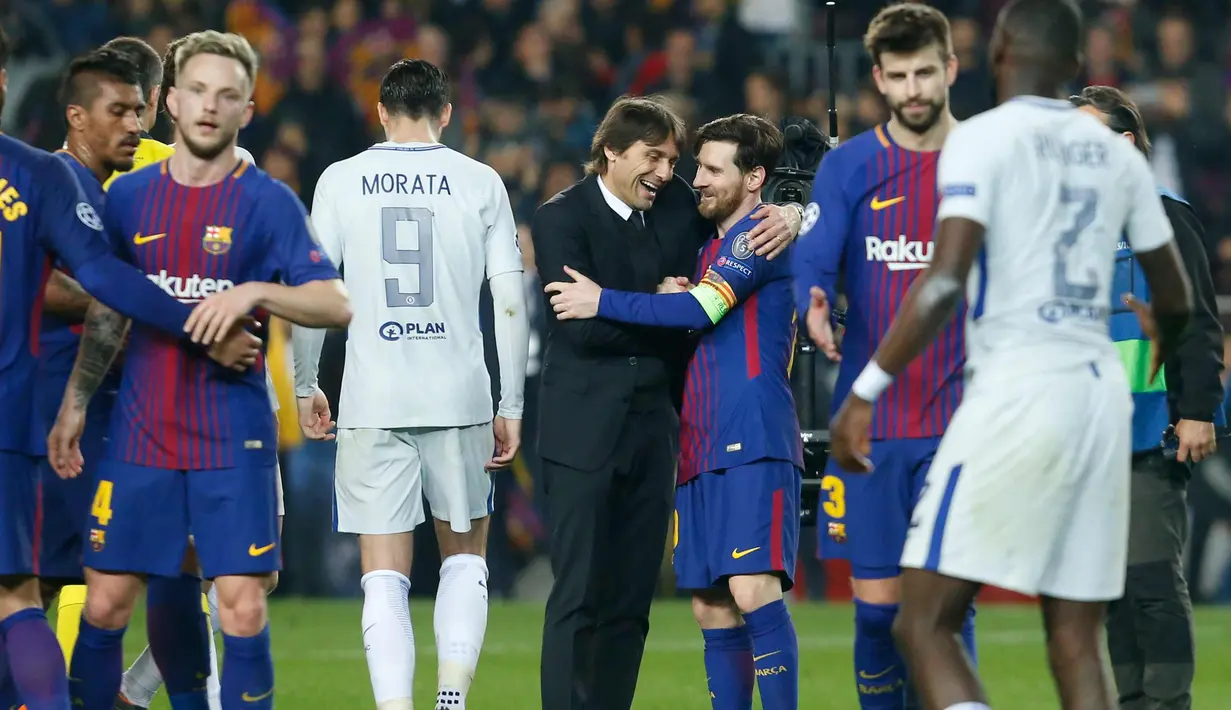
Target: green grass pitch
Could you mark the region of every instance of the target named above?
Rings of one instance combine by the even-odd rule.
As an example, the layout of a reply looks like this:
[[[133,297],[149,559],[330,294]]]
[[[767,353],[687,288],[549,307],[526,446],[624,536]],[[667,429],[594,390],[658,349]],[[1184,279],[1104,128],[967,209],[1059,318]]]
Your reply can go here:
[[[374,707],[361,640],[359,601],[291,600],[274,601],[271,612],[278,706],[295,710],[358,710]],[[1047,671],[1037,609],[1022,605],[984,605],[977,616],[981,671],[995,710],[1048,710],[1058,707]],[[528,603],[496,603],[491,608],[487,636],[468,706],[475,710],[528,710],[539,707],[539,648],[543,605]],[[703,710],[709,708],[699,636],[686,603],[674,600],[656,602],[634,708],[641,710]],[[848,604],[795,604],[791,607],[801,649],[801,707],[810,710],[857,710],[851,667],[852,610]],[[1223,710],[1231,693],[1231,608],[1202,608],[1197,613],[1198,660],[1193,709]],[[430,601],[411,603],[417,641],[416,705],[431,709],[435,691],[435,658]],[[129,662],[145,643],[143,620],[135,618],[126,637]],[[166,710],[165,696],[161,692],[153,708]]]

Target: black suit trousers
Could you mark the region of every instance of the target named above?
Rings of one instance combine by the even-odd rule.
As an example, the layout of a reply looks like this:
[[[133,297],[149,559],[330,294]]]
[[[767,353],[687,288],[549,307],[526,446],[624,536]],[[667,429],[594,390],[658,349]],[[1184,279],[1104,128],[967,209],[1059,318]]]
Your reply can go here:
[[[546,459],[543,463],[551,537],[551,562],[555,580],[546,607],[541,660],[541,689],[543,710],[627,710],[631,707],[649,625],[649,614],[665,547],[673,506],[678,423],[674,411],[667,405],[653,412],[631,412],[625,417],[612,460],[596,470],[582,471]]]

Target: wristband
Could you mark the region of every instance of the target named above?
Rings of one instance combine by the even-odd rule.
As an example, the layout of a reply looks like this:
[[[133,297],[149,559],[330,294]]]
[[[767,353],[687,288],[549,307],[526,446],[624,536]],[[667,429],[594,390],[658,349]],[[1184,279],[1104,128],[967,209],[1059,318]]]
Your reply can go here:
[[[886,372],[873,360],[867,365],[854,382],[851,388],[851,393],[868,402],[873,402],[892,384],[894,377]]]

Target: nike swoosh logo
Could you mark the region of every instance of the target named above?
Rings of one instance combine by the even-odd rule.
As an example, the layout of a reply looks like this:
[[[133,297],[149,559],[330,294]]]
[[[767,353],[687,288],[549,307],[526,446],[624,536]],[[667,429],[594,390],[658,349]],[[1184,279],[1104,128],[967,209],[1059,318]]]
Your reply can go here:
[[[161,233],[145,236],[139,233],[133,237],[133,243],[136,245],[142,245],[162,238],[166,236],[166,233]]]
[[[782,650],[778,650],[772,652],[753,657],[754,662],[757,662],[765,658],[779,654]]]
[[[860,671],[858,675],[861,679],[868,680],[874,680],[883,677],[895,669],[897,665],[891,665],[891,666],[876,674],[870,674],[865,671]]]
[[[246,692],[241,695],[241,699],[246,702],[253,703],[263,700],[273,695],[274,691],[272,688],[268,691],[258,696],[253,696]]]
[[[905,200],[905,196],[892,198],[884,201],[881,201],[878,196],[874,196],[870,204],[871,209],[875,211],[879,211],[902,202]]]
[[[739,559],[760,549],[759,545],[758,547],[751,548],[746,550],[733,549],[731,555],[733,559]]]
[[[276,547],[276,543],[272,543],[258,548],[255,544],[251,544],[248,550],[248,554],[253,557],[258,557],[270,551]]]

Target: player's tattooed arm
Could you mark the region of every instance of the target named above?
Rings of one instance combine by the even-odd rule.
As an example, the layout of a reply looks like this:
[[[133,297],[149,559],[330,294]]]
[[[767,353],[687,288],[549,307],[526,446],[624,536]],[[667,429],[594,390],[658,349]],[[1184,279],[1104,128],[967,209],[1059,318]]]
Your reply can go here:
[[[977,222],[965,218],[951,217],[943,220],[938,227],[932,264],[911,286],[874,357],[874,362],[886,373],[892,376],[900,374],[926,347],[954,317],[963,299],[965,283],[984,240],[985,228]]]
[[[94,300],[81,286],[78,282],[61,271],[57,270],[52,270],[45,288],[44,307],[46,311],[75,324],[83,321],[90,305]]]
[[[117,355],[122,348],[130,325],[130,319],[95,300],[88,308],[78,354],[65,396],[66,405],[71,398],[72,407],[83,411],[110,369]]]

